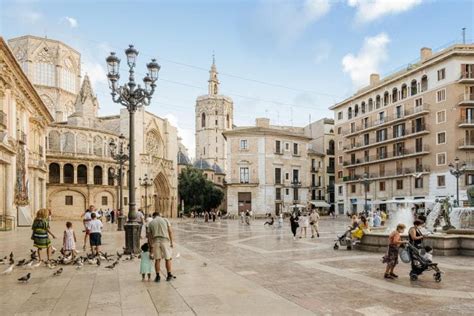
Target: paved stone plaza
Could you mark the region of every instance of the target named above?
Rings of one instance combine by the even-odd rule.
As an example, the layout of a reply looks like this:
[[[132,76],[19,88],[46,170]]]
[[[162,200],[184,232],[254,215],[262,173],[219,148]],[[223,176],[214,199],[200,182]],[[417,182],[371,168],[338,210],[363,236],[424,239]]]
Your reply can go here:
[[[374,315],[419,314],[442,315],[474,314],[473,259],[468,257],[435,257],[444,272],[442,283],[435,283],[430,273],[424,274],[417,283],[411,283],[408,278],[409,264],[398,265],[399,280],[387,281],[382,278],[384,267],[380,260],[381,254],[342,250],[334,251],[332,247],[335,233],[343,230],[346,219],[323,219],[320,224],[322,238],[293,240],[287,222],[282,229],[263,227],[263,221],[254,221],[251,226],[242,225],[236,220],[208,223],[190,220],[177,220],[173,221],[176,239],[174,266],[177,279],[169,283],[142,282],[139,273],[139,260],[121,262],[115,270],[86,265],[80,270],[66,265],[61,276],[51,277],[54,271],[44,267],[33,269],[30,283],[20,284],[15,280],[29,272],[19,267],[10,275],[0,277],[0,309],[2,315],[22,314],[47,315],[119,315],[154,315],[158,314],[189,315]],[[14,232],[1,232],[0,237],[0,257],[7,255],[13,250],[17,260],[27,256],[32,245],[29,228],[21,228]],[[103,238],[105,252],[114,252],[123,245],[123,234],[107,223]],[[60,249],[63,223],[52,222],[53,231],[58,237],[53,243]],[[75,223],[76,232],[82,246],[82,235],[79,223]],[[0,266],[2,271],[8,266]]]

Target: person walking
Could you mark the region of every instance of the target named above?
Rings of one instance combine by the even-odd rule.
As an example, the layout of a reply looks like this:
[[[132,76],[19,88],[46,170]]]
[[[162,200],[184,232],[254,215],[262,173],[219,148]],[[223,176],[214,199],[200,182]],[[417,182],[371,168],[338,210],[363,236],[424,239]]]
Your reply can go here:
[[[413,224],[413,226],[409,229],[408,234],[409,243],[415,247],[419,249],[421,249],[423,245],[423,241],[424,237],[421,231],[421,227],[423,226],[424,222],[420,219],[416,219]],[[411,266],[412,272],[411,270],[410,274],[411,276],[413,271],[417,270],[413,260],[411,262]]]
[[[95,251],[95,255],[98,256],[99,254],[101,243],[101,234],[103,226],[102,222],[98,219],[97,218],[97,214],[92,212],[91,216],[91,220],[89,224],[90,234],[90,244],[92,253],[94,256],[94,249]]]
[[[116,212],[115,209],[112,209],[110,215],[111,223],[114,224],[115,220],[115,216]]]
[[[73,259],[75,258],[77,254],[76,247],[76,236],[74,231],[72,227],[72,223],[70,221],[66,222],[66,230],[64,231],[63,240],[63,249],[65,253],[71,253]]]
[[[389,236],[388,242],[389,244],[387,254],[383,257],[382,262],[387,264],[384,276],[385,279],[393,279],[399,277],[394,273],[394,269],[398,263],[399,249],[401,244],[407,243],[407,241],[401,241],[401,235],[405,229],[405,224],[399,223],[396,228]]]
[[[86,248],[87,238],[89,237],[90,233],[90,229],[89,225],[91,221],[92,220],[91,215],[95,210],[95,206],[91,205],[90,206],[85,212],[83,215],[83,222],[85,230],[84,241],[83,249],[85,252]],[[92,248],[91,246],[91,250],[92,252]]]
[[[295,240],[296,239],[296,235],[297,229],[299,225],[298,220],[299,222],[299,218],[298,215],[296,211],[293,211],[293,212],[290,218],[290,223],[291,231],[293,235],[293,239]]]
[[[309,223],[311,227],[311,234],[312,234],[311,238],[314,238],[315,234],[315,232],[318,238],[320,237],[319,232],[319,221],[320,217],[317,211],[313,209],[311,212],[309,220]]]
[[[299,220],[300,234],[299,238],[306,238],[307,236],[307,229],[309,225],[309,219],[307,214],[305,210]]]
[[[170,281],[176,277],[171,273],[172,267],[171,261],[172,259],[173,238],[173,234],[170,222],[166,219],[160,216],[159,212],[155,212],[153,215],[154,219],[149,223],[149,227],[148,239],[150,248],[150,252],[155,260],[155,271],[156,273],[155,282],[160,282],[160,264],[162,258],[163,260],[164,258],[167,272],[167,276],[166,280]]]
[[[38,260],[41,261],[41,250],[46,248],[47,254],[47,260],[50,261],[51,249],[51,241],[48,235],[50,235],[55,239],[55,235],[51,232],[48,219],[49,214],[48,209],[43,208],[37,211],[36,216],[33,222],[32,227],[33,232],[32,235],[33,244],[37,249],[38,256]]]

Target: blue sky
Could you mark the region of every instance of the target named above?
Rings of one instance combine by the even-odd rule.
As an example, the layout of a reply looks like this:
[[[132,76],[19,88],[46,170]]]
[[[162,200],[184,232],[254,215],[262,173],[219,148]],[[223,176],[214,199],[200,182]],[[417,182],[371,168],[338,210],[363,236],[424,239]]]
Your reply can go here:
[[[151,1],[68,1],[0,0],[0,35],[7,38],[29,34],[62,40],[82,53],[82,70],[90,75],[101,104],[101,115],[117,113],[119,106],[111,102],[105,75],[105,59],[111,49],[121,55],[130,42],[140,50],[138,72],[144,74],[145,62],[156,56],[162,66],[157,91],[148,110],[158,115],[167,117],[179,127],[179,131],[190,151],[194,154],[194,105],[197,96],[207,93],[208,71],[215,51],[217,68],[220,73],[221,93],[233,97],[235,124],[240,125],[253,124],[255,117],[266,116],[274,123],[289,125],[303,126],[311,119],[333,116],[328,107],[350,95],[358,88],[366,84],[370,72],[389,73],[416,59],[422,46],[437,48],[454,41],[461,42],[461,28],[466,26],[468,40],[472,38],[474,8],[472,0],[343,0],[243,1],[225,0],[203,1],[199,0]]]

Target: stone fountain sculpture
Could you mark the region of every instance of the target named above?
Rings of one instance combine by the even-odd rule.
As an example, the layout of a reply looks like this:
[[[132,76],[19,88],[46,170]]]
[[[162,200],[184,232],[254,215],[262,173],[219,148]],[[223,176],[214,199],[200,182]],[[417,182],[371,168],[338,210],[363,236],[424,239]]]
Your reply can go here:
[[[445,225],[441,227],[443,231],[446,231],[450,229],[455,229],[455,227],[451,225],[450,214],[451,212],[453,207],[449,196],[445,198],[438,201],[441,203],[441,209],[439,213],[434,222],[434,229],[436,232],[436,227],[439,227],[441,224],[441,220],[444,220]]]

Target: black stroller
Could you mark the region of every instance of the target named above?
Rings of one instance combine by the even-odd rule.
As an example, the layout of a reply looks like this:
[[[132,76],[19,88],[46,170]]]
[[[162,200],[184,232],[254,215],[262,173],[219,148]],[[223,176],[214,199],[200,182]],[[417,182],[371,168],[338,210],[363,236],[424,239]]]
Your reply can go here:
[[[337,238],[333,247],[334,250],[338,250],[340,245],[342,247],[347,247],[347,250],[352,250],[351,232],[353,229],[352,227],[348,227],[348,229],[341,235],[337,235]]]
[[[411,261],[413,265],[412,270],[410,273],[410,279],[415,282],[421,274],[425,271],[434,271],[433,277],[436,282],[441,282],[442,278],[441,276],[443,272],[438,268],[438,264],[425,259],[423,256],[424,249],[419,249],[412,245],[408,243],[405,249],[399,254],[403,262],[408,263]]]

